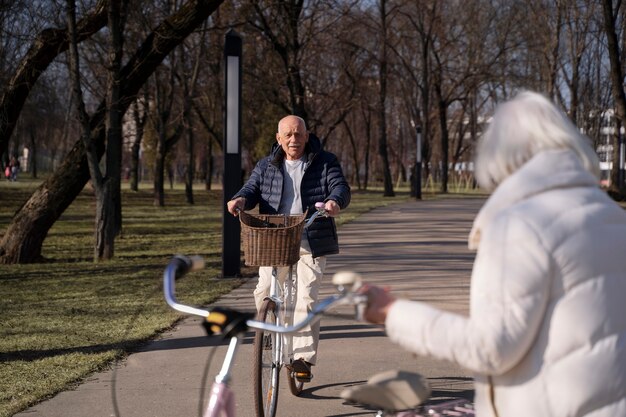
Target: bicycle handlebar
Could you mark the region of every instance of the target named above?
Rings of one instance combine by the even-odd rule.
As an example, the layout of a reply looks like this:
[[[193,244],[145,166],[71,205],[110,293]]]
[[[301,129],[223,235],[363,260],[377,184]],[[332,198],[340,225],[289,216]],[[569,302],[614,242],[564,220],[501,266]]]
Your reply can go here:
[[[304,227],[305,229],[309,227],[315,220],[318,216],[328,217],[328,213],[325,208],[325,203],[323,202],[319,202],[315,203],[316,212],[305,222]]]
[[[315,207],[316,211],[309,218],[305,223],[304,226],[305,229],[309,227],[317,218],[321,216],[324,217],[328,217],[329,216],[328,212],[325,208],[325,202],[316,202]],[[276,225],[270,223],[266,223],[268,227],[276,227]],[[243,210],[237,207],[234,210],[238,213]]]
[[[357,321],[361,319],[361,312],[367,301],[367,296],[356,292],[361,284],[359,275],[353,272],[344,271],[336,273],[333,277],[333,282],[337,287],[339,293],[321,300],[307,316],[304,320],[291,326],[279,326],[252,319],[252,313],[233,310],[226,308],[216,307],[210,310],[202,309],[179,303],[175,295],[175,280],[180,278],[190,271],[198,270],[204,268],[204,260],[198,256],[190,257],[176,254],[170,261],[164,271],[163,282],[164,297],[168,305],[172,308],[183,313],[199,316],[205,318],[205,326],[209,332],[214,334],[221,333],[231,336],[236,333],[244,332],[248,329],[257,329],[281,334],[294,333],[311,323],[318,316],[333,307],[340,305],[354,305],[358,308],[355,314]]]

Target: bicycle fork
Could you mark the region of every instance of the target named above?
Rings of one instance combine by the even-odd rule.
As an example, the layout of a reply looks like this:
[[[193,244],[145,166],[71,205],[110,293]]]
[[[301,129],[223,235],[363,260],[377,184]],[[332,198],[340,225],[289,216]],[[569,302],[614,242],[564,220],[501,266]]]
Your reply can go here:
[[[229,346],[221,369],[218,375],[216,376],[211,388],[210,399],[203,417],[219,417],[223,415],[231,416],[235,416],[235,408],[234,395],[229,386],[231,375],[231,370],[237,350],[244,336],[239,334],[230,339]]]

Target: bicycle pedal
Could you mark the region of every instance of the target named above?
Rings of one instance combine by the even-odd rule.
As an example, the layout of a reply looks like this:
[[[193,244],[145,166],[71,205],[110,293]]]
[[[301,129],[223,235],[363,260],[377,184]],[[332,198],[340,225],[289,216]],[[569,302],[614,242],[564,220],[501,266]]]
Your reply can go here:
[[[313,379],[313,375],[309,373],[303,373],[293,372],[293,377],[299,382],[307,383],[309,382]]]
[[[311,370],[311,365],[302,360],[297,360],[292,362],[288,368],[291,372],[291,376],[300,382],[310,382],[313,376]]]

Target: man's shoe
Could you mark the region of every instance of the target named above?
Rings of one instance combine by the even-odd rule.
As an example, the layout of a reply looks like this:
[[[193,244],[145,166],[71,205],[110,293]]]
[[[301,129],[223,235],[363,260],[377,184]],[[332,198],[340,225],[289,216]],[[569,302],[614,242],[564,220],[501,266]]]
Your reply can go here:
[[[291,370],[296,380],[300,382],[310,382],[313,376],[311,370],[312,364],[302,359],[295,359],[290,365]]]

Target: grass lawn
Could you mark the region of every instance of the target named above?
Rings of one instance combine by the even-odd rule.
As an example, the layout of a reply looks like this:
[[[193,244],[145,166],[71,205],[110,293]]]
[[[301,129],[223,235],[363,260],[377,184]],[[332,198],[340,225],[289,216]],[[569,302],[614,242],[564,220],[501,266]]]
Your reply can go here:
[[[183,280],[177,285],[177,295],[181,302],[198,305],[209,303],[242,283],[240,278],[221,279],[221,234],[222,198],[220,190],[208,191],[201,189],[195,191],[195,205],[187,205],[182,187],[166,191],[165,207],[154,207],[151,188],[146,184],[138,193],[123,189],[123,230],[115,245],[115,260],[106,262],[93,263],[95,199],[87,188],[66,211],[50,231],[41,251],[47,263],[20,265],[0,265],[0,417],[7,417],[79,382],[91,373],[105,368],[134,349],[175,324],[182,317],[168,308],[162,297],[161,281],[163,268],[173,254],[196,254],[205,257],[208,265],[203,272],[205,279]],[[4,233],[14,213],[25,201],[40,182],[23,177],[17,182],[0,181],[0,236]],[[340,225],[375,207],[409,200],[408,192],[397,192],[397,197],[385,198],[380,190],[353,193],[352,205],[337,219]],[[256,273],[256,268],[242,267],[242,275],[251,276]]]

